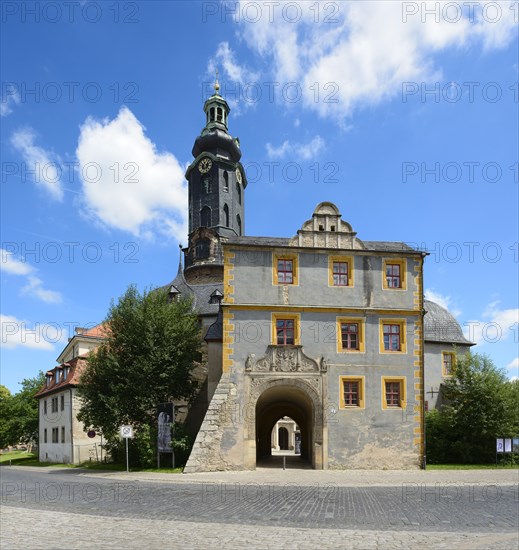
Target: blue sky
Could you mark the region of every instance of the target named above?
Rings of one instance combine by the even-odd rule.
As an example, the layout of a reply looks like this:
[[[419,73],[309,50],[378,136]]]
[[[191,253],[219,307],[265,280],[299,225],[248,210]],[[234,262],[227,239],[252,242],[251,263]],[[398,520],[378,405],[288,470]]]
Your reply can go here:
[[[333,201],[361,239],[405,241],[430,249],[425,271],[426,295],[448,306],[478,345],[476,351],[487,353],[513,377],[518,375],[518,51],[518,2],[476,3],[471,13],[460,3],[428,14],[417,2],[342,2],[238,3],[161,1],[155,2],[2,3],[1,32],[2,280],[2,383],[17,392],[19,381],[52,367],[74,325],[91,326],[103,320],[111,299],[121,295],[131,282],[142,288],[166,284],[174,277],[178,263],[178,242],[186,244],[186,184],[182,174],[192,158],[191,148],[204,123],[203,104],[218,66],[222,90],[231,105],[230,132],[240,139],[247,176],[245,232],[250,235],[293,236],[320,201]]]

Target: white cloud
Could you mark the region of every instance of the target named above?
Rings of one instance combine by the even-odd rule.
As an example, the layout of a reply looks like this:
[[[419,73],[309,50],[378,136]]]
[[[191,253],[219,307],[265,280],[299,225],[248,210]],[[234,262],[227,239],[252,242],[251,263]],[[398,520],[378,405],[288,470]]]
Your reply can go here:
[[[34,275],[36,269],[28,263],[15,258],[12,252],[2,248],[0,251],[0,271],[12,275],[21,275],[26,277],[27,284],[22,289],[22,294],[27,294],[38,298],[46,303],[62,303],[62,297],[60,293],[56,291],[48,290],[43,287],[43,281]]]
[[[517,357],[511,361],[505,368],[508,370],[519,369],[519,357]]]
[[[487,343],[497,343],[508,339],[519,332],[519,308],[502,309],[498,309],[499,300],[488,305],[483,312],[481,320],[472,320],[465,323],[464,332],[468,339],[480,345]]]
[[[20,97],[18,91],[14,89],[9,90],[9,95],[4,95],[0,100],[0,116],[4,117],[12,113],[12,106],[20,104]]]
[[[82,199],[89,215],[106,226],[126,231],[136,236],[150,237],[156,233],[173,236],[183,241],[187,233],[187,186],[184,176],[184,169],[173,154],[166,152],[158,152],[155,145],[145,134],[145,128],[128,108],[123,107],[115,119],[96,120],[89,117],[81,127],[76,153],[79,162],[82,185]]]
[[[217,68],[219,71],[219,82],[221,87],[220,92],[226,99],[232,110],[234,115],[240,115],[246,107],[253,107],[261,97],[259,94],[263,94],[265,90],[261,86],[259,73],[250,70],[247,66],[239,64],[236,58],[236,54],[226,41],[220,43],[214,56],[209,59],[207,71],[207,77],[211,83],[214,82]]]
[[[18,275],[26,275],[32,272],[34,268],[30,264],[21,261],[15,258],[13,253],[7,250],[2,248],[0,251],[0,267],[1,271],[11,274]]]
[[[33,327],[26,321],[20,320],[13,316],[0,314],[1,336],[2,347],[9,349],[20,347],[52,351],[55,347],[54,343],[62,340],[60,336],[55,328],[48,325],[36,323]]]
[[[16,130],[11,137],[11,143],[16,150],[20,152],[26,164],[26,171],[36,171],[32,181],[49,193],[52,198],[59,201],[63,200],[63,189],[60,181],[61,173],[61,169],[59,159],[55,155],[41,147],[35,145],[36,134],[31,127]]]
[[[304,105],[322,115],[331,116],[339,121],[351,115],[354,110],[400,95],[403,82],[430,82],[443,78],[438,56],[444,49],[467,49],[479,44],[485,51],[506,47],[514,37],[515,28],[513,2],[498,2],[501,15],[498,21],[489,21],[495,17],[491,9],[483,13],[483,3],[478,3],[471,14],[467,3],[450,3],[463,9],[460,20],[453,22],[457,14],[444,12],[444,4],[439,2],[404,3],[398,2],[369,2],[313,3],[302,0],[290,2],[291,9],[278,4],[276,8],[260,10],[259,20],[250,10],[248,0],[241,0],[234,19],[239,31],[239,36],[270,70],[269,79],[283,84],[294,81],[302,84]],[[403,11],[406,4],[419,11],[404,18]],[[327,93],[334,91],[323,87],[328,83],[334,83],[336,93],[325,100]],[[435,20],[434,9],[439,10],[439,19]],[[321,94],[316,101],[316,84]]]
[[[43,281],[37,277],[31,275],[28,277],[28,281],[27,285],[22,288],[22,293],[31,295],[35,296],[40,299],[46,303],[62,303],[62,297],[60,293],[55,291],[49,290],[43,288]]]
[[[275,147],[269,143],[266,144],[267,154],[270,159],[282,159],[288,157],[297,160],[310,160],[319,156],[324,149],[325,145],[324,139],[317,135],[310,141],[306,143],[297,143],[286,140],[280,146]]]
[[[452,300],[450,296],[446,296],[441,294],[437,292],[433,289],[427,288],[424,294],[425,299],[429,300],[436,303],[442,307],[448,310],[453,316],[458,317],[462,313],[459,309],[455,307]]]

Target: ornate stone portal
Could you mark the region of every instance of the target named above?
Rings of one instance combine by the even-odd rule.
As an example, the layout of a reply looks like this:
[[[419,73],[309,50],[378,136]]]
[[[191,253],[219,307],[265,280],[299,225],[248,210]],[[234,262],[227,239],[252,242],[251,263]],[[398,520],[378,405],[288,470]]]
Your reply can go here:
[[[291,347],[283,346],[269,345],[265,356],[255,361],[255,355],[250,353],[246,360],[245,367],[246,372],[306,372],[326,372],[327,366],[325,359],[321,358],[319,362],[305,355],[301,346],[295,346]]]

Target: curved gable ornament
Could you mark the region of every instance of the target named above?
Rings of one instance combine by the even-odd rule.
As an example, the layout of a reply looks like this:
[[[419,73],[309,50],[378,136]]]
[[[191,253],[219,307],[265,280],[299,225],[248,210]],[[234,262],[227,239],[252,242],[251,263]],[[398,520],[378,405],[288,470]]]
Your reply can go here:
[[[323,357],[319,362],[307,356],[303,351],[301,346],[286,347],[284,346],[268,345],[266,355],[256,360],[254,354],[249,354],[245,363],[245,370],[248,372],[287,372],[296,373],[301,372],[306,373],[311,372],[318,373],[327,371],[327,364]]]

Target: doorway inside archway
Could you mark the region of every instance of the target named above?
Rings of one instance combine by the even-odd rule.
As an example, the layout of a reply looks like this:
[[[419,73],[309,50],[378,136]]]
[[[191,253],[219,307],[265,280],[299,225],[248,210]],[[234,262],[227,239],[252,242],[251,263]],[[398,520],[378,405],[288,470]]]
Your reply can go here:
[[[311,468],[313,459],[312,453],[313,445],[313,418],[314,414],[312,402],[306,393],[299,388],[292,386],[281,386],[277,385],[264,391],[257,401],[256,408],[256,461],[258,467],[283,467],[283,457],[288,468]]]

